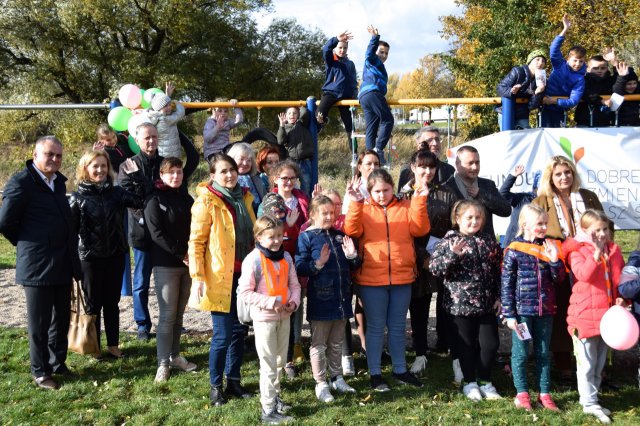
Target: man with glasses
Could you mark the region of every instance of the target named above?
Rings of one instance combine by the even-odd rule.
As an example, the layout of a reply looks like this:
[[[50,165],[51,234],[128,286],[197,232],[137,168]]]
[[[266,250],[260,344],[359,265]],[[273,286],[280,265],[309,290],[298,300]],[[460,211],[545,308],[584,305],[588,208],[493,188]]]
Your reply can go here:
[[[27,161],[25,169],[14,175],[5,186],[0,214],[0,231],[16,248],[16,282],[24,287],[26,299],[30,360],[32,376],[39,387],[46,389],[57,389],[58,385],[51,374],[70,374],[66,364],[68,342],[67,337],[70,318],[70,298],[72,279],[81,277],[77,235],[71,217],[71,212],[66,196],[66,178],[58,171],[61,165],[63,148],[61,142],[54,136],[43,136],[36,141],[32,159]]]
[[[441,148],[441,140],[439,127],[431,126],[426,126],[419,129],[415,134],[416,146],[416,150],[422,150],[427,149],[440,158]],[[444,184],[455,174],[455,169],[452,165],[438,160],[438,172],[433,182],[435,184]],[[398,181],[398,193],[414,176],[409,164],[402,167]]]

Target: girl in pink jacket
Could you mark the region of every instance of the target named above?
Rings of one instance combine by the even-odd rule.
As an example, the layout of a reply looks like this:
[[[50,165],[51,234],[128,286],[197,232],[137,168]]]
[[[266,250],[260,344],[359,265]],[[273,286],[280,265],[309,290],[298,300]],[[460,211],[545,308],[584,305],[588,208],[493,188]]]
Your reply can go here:
[[[266,215],[257,220],[254,227],[254,235],[256,239],[256,248],[247,255],[242,264],[242,274],[239,280],[238,295],[249,306],[255,334],[255,343],[260,362],[260,388],[262,411],[262,422],[271,424],[294,420],[285,414],[291,407],[283,402],[280,396],[280,387],[279,372],[283,369],[287,354],[290,325],[290,316],[300,305],[300,286],[296,275],[295,264],[289,254],[283,248],[283,228],[279,219]]]

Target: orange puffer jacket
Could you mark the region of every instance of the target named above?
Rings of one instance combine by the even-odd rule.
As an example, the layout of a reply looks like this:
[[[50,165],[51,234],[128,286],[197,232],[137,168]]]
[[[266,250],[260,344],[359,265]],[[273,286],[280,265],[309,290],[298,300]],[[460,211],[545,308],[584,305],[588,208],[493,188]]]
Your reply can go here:
[[[577,336],[581,339],[600,335],[600,321],[605,312],[613,305],[618,294],[617,290],[620,280],[621,272],[624,266],[624,261],[619,246],[611,242],[607,246],[609,255],[608,268],[610,272],[611,292],[611,303],[610,303],[605,275],[605,268],[603,264],[594,260],[594,248],[584,234],[579,231],[575,238],[570,238],[563,243],[563,253],[565,257],[567,266],[570,267],[573,283],[567,319],[568,331],[572,336],[577,330]]]
[[[414,244],[414,238],[423,236],[429,232],[430,226],[427,210],[427,196],[415,196],[410,200],[399,200],[395,198],[384,208],[371,200],[367,203],[359,202],[351,202],[345,221],[344,229],[346,234],[359,239],[359,254],[363,260],[361,268],[354,274],[354,280],[357,284],[372,286],[407,284],[413,283],[416,278],[416,262]]]

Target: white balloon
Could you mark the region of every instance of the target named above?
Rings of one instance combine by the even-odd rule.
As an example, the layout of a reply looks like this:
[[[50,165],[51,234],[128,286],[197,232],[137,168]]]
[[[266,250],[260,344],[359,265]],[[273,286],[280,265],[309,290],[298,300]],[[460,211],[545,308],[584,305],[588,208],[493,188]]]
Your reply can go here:
[[[130,135],[135,139],[136,137],[136,128],[141,124],[146,122],[151,123],[151,121],[145,112],[144,113],[136,114],[131,117],[128,122],[128,130]]]

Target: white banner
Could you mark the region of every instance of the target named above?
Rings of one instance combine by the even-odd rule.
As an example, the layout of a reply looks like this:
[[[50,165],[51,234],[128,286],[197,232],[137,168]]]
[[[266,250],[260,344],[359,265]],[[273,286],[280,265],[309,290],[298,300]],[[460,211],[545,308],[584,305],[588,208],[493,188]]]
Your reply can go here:
[[[521,164],[525,166],[526,173],[518,177],[511,191],[516,192],[531,191],[533,176],[536,171],[542,171],[550,158],[555,155],[563,155],[573,160],[576,165],[583,187],[596,193],[609,217],[614,221],[617,229],[640,229],[640,127],[621,127],[596,129],[580,128],[543,128],[501,132],[475,140],[465,144],[474,146],[480,152],[480,176],[494,181],[499,189],[508,174],[513,172],[516,165]],[[508,218],[499,218],[494,215],[494,225],[497,233],[503,234],[508,224]],[[455,165],[455,153],[458,147],[448,150],[448,162]]]

